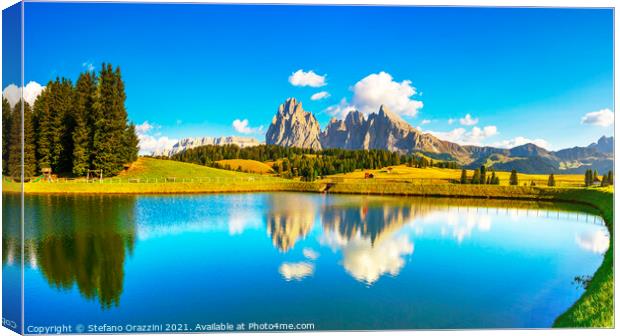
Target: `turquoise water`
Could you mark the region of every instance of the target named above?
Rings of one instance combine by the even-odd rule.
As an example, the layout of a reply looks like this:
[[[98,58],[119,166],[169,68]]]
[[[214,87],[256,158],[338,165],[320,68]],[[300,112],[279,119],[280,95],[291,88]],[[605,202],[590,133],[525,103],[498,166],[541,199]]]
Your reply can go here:
[[[196,331],[196,324],[225,323],[313,323],[315,329],[516,328],[547,327],[580,296],[584,289],[574,280],[578,276],[591,276],[602,261],[602,256],[609,244],[609,235],[600,218],[566,206],[547,204],[332,195],[283,193],[159,196],[26,196],[25,297],[26,326],[84,325],[87,333],[89,325],[180,324],[184,331]],[[4,211],[17,211],[16,199],[5,197]],[[3,258],[3,269],[9,272],[16,267],[15,261]]]

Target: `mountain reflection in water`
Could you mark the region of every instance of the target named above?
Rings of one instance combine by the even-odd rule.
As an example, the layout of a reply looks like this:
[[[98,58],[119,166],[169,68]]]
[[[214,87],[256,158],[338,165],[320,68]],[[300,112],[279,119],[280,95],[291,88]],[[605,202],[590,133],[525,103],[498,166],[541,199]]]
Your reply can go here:
[[[516,221],[533,216],[601,223],[599,217],[568,211],[551,204],[423,199],[384,197],[315,195],[288,193],[262,194],[167,196],[26,196],[25,233],[26,267],[39,271],[50,287],[67,292],[76,286],[82,298],[98,301],[103,310],[121,306],[126,260],[140,248],[140,242],[186,234],[207,234],[225,233],[227,238],[217,238],[219,243],[246,237],[248,233],[264,231],[273,246],[272,251],[284,257],[276,270],[286,282],[306,281],[322,270],[317,267],[325,252],[315,250],[320,247],[334,252],[339,259],[338,264],[350,277],[370,287],[385,276],[397,277],[415,255],[417,237],[429,233],[461,243],[476,233],[488,233],[494,229],[493,216],[499,214]],[[582,249],[595,253],[604,253],[609,246],[609,235],[603,226],[576,233],[574,243]],[[13,265],[19,259],[18,228],[11,224],[3,227],[3,265]],[[19,197],[4,196],[4,211],[19,211]],[[312,239],[316,249],[306,246],[296,247],[305,239]],[[269,242],[254,237],[251,244]]]

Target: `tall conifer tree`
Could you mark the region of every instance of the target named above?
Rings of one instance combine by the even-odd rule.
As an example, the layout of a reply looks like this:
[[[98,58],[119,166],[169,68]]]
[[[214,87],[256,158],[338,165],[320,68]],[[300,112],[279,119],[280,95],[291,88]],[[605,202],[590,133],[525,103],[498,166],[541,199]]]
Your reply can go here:
[[[24,103],[24,109],[23,116],[24,120],[23,127],[24,127],[23,131],[24,141],[23,139],[24,149],[24,176],[27,178],[31,178],[35,176],[37,172],[36,150],[35,139],[35,134],[33,114],[31,106],[27,103]]]
[[[518,178],[517,171],[514,169],[513,169],[510,176],[509,183],[511,185],[518,185]]]
[[[9,148],[10,144],[11,122],[12,108],[8,100],[3,97],[2,100],[2,172],[4,176],[8,174]]]
[[[36,121],[36,154],[38,165],[38,169],[45,168],[51,168],[52,156],[51,150],[52,138],[52,117],[50,107],[50,92],[53,88],[54,84],[51,80],[37,98],[34,104],[34,117]]]
[[[486,182],[486,168],[483,164],[480,168],[480,184],[485,184]]]
[[[85,175],[90,166],[91,139],[90,135],[91,131],[89,123],[89,114],[93,108],[93,102],[96,90],[94,77],[91,73],[87,72],[80,75],[76,84],[75,93],[74,128],[72,136],[73,147],[72,160],[72,172],[74,175],[81,176]]]
[[[467,171],[464,169],[463,168],[461,172],[460,183],[462,184],[466,184],[467,182]]]
[[[15,105],[11,114],[12,115],[10,129],[10,140],[8,158],[8,169],[9,175],[16,180],[21,180],[21,159],[22,155],[21,151],[22,145],[21,122],[22,118],[21,109],[21,101]]]

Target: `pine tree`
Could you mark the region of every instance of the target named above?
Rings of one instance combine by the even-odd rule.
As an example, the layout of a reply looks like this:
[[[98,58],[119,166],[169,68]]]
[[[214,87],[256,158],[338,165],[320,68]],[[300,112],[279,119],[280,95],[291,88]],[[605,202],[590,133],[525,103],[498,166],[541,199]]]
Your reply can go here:
[[[480,184],[485,184],[486,182],[486,168],[483,164],[480,168]]]
[[[471,184],[479,184],[480,182],[480,170],[478,169],[476,169],[472,177]]]
[[[93,108],[94,98],[96,87],[94,76],[91,73],[87,72],[80,75],[76,84],[75,93],[74,128],[72,136],[73,147],[72,160],[72,174],[79,176],[85,176],[90,166],[91,138],[92,128],[89,122],[89,115]]]
[[[467,184],[467,171],[464,169],[463,168],[461,172],[460,183],[463,184]]]
[[[51,102],[50,96],[54,86],[54,82],[50,81],[45,88],[36,99],[34,105],[34,117],[36,120],[37,129],[36,130],[37,135],[36,140],[36,152],[39,171],[42,168],[51,168],[52,156],[51,150],[52,138],[51,134],[52,124],[52,117],[49,105]]]
[[[490,184],[499,184],[499,181],[497,176],[495,172],[496,171],[492,171],[492,173],[490,179]]]
[[[613,171],[610,170],[607,175],[607,181],[609,185],[613,185],[614,184],[613,181]]]
[[[8,175],[9,150],[10,142],[11,126],[12,122],[11,120],[12,112],[12,108],[8,100],[3,97],[2,100],[2,175]]]
[[[21,101],[14,106],[12,113],[10,129],[10,140],[8,158],[8,171],[10,176],[15,180],[20,181],[21,179],[21,168],[22,164],[21,160],[22,156],[22,124]]]
[[[24,155],[23,159],[24,163],[24,176],[27,178],[31,178],[35,176],[37,171],[36,151],[35,140],[35,133],[33,115],[32,109],[28,103],[24,103],[24,115],[23,113],[24,121],[23,131],[24,139],[23,141],[24,145]]]
[[[517,172],[514,168],[511,172],[509,183],[514,186],[518,185],[518,177]]]
[[[595,170],[593,172],[592,182],[599,181],[598,176],[598,172],[599,171]]]
[[[548,178],[548,186],[553,187],[557,184],[555,184],[554,174],[550,174]]]
[[[52,95],[52,101],[50,105],[52,121],[52,145],[51,149],[52,155],[52,160],[51,162],[53,170],[59,172],[70,172],[72,163],[73,147],[72,135],[74,127],[73,112],[73,87],[71,83],[68,79],[64,78],[58,79],[57,77],[55,88]]]
[[[608,181],[607,176],[608,175],[604,174],[601,180],[601,186],[603,186],[604,187],[609,185]]]
[[[127,114],[124,105],[125,98],[124,85],[120,77],[120,69],[113,70],[111,64],[103,64],[99,76],[97,88],[96,99],[93,106],[93,125],[94,129],[92,151],[92,167],[95,169],[102,169],[105,176],[111,176],[122,170],[124,161],[123,155],[126,153],[123,147],[123,139],[125,135],[127,122]]]
[[[136,161],[138,156],[138,150],[139,140],[136,133],[134,124],[130,123],[126,128],[123,134],[122,143],[122,150],[120,159],[124,163],[128,163]]]
[[[589,169],[585,171],[585,175],[584,180],[586,188],[587,187],[591,186],[593,182],[593,173],[591,169]]]

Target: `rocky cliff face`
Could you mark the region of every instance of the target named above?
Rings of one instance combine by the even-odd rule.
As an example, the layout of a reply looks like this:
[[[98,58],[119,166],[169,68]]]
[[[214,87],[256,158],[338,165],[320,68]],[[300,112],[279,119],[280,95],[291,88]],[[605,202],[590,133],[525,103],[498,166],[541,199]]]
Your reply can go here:
[[[449,154],[460,160],[466,160],[469,156],[467,151],[460,145],[441,140],[429,134],[425,134],[411,126],[399,116],[391,112],[386,107],[381,106],[378,112],[370,114],[367,119],[359,111],[353,111],[348,114],[344,121],[333,119],[321,135],[321,143],[324,148],[367,149],[383,149],[406,154],[418,151],[441,154]]]
[[[171,156],[191,148],[209,145],[236,145],[242,148],[247,147],[257,146],[261,144],[259,141],[253,138],[233,136],[229,136],[225,137],[213,137],[191,138],[186,138],[180,140],[170,148],[169,148],[153,153],[154,156]]]
[[[319,139],[320,131],[320,126],[314,115],[303,110],[302,104],[294,98],[288,98],[285,103],[279,106],[277,114],[274,116],[266,134],[266,144],[290,147],[311,148],[317,150],[323,149]]]

